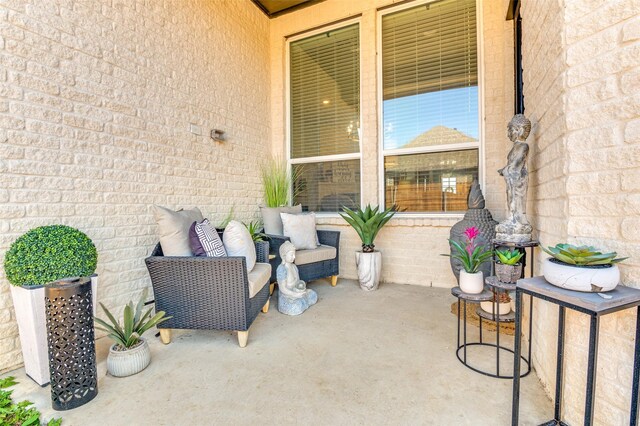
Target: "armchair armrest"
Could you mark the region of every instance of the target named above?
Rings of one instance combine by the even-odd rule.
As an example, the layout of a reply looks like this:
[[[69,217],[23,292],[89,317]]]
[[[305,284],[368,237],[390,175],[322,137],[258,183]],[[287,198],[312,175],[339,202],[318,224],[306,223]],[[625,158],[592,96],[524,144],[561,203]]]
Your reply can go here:
[[[337,249],[339,248],[340,231],[322,230],[317,230],[318,238],[321,244],[334,247]]]
[[[287,241],[291,241],[289,237],[278,235],[266,234],[269,239],[269,254],[275,255],[275,259],[272,259],[271,262],[272,266],[275,265],[279,265],[282,261],[279,251],[282,244]]]

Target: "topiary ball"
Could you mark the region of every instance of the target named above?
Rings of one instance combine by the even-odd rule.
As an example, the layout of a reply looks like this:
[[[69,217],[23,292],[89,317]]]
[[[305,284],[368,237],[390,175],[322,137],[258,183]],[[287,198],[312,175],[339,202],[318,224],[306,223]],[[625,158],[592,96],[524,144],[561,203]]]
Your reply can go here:
[[[29,231],[17,239],[11,246],[5,257],[4,267],[7,278],[11,284],[18,286],[28,286],[43,285],[64,278],[90,276],[95,272],[97,261],[97,251],[91,239],[84,233],[71,227],[62,225],[51,225],[38,227]]]

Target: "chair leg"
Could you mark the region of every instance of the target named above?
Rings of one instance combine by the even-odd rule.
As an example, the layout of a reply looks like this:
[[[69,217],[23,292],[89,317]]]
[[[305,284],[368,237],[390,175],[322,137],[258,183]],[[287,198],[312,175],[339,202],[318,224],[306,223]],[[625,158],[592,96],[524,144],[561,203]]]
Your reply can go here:
[[[272,295],[274,291],[275,287],[275,283],[270,283],[270,295]]]
[[[335,276],[331,276],[331,285],[335,287],[337,284],[338,279],[338,275],[333,275]]]
[[[237,331],[238,339],[239,346],[242,348],[246,347],[248,339],[248,330],[244,331]]]
[[[270,303],[270,299],[268,298],[264,306],[263,305],[262,311],[263,313],[267,313],[269,309]]]
[[[169,344],[171,341],[171,329],[159,329],[160,335],[161,340],[163,344]]]

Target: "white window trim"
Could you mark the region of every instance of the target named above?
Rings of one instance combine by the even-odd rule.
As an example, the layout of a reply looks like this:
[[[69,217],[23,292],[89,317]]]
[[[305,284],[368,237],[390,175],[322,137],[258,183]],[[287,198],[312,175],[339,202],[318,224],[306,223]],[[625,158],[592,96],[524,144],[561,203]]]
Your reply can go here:
[[[359,16],[352,19],[341,21],[338,23],[295,35],[287,39],[285,43],[285,147],[288,171],[291,172],[292,165],[297,164],[304,164],[356,159],[360,160],[360,198],[359,202],[362,207],[363,202],[362,179],[363,174],[362,149],[363,120],[362,111],[362,95],[363,91],[362,66],[363,55],[362,50],[362,30],[361,17]],[[291,115],[290,58],[290,44],[292,42],[340,28],[346,27],[358,23],[359,59],[359,81],[360,85],[359,106],[360,115],[359,116],[360,129],[359,136],[359,148],[358,153],[341,154],[333,155],[298,158],[294,159],[291,158]],[[337,216],[337,212],[316,212],[317,215],[324,216]]]
[[[485,133],[484,120],[484,52],[482,38],[483,31],[482,24],[482,0],[476,0],[476,19],[478,66],[478,119],[479,141],[431,147],[424,147],[397,149],[384,149],[383,101],[382,54],[382,17],[388,14],[430,3],[438,0],[417,0],[379,11],[377,15],[376,54],[377,100],[377,113],[379,153],[378,158],[378,199],[381,206],[385,206],[385,181],[384,158],[389,155],[397,155],[464,150],[468,149],[478,149],[478,178],[481,188],[485,189],[485,164],[484,153],[485,149],[484,138]],[[463,216],[464,212],[453,213],[447,212],[412,212],[404,213],[400,212],[396,214],[408,218],[458,218]]]

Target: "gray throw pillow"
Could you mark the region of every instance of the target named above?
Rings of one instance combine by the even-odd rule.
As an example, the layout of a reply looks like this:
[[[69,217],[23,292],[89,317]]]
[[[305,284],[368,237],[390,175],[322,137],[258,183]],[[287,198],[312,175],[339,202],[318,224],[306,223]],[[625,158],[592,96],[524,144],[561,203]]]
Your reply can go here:
[[[238,256],[245,257],[246,259],[247,272],[251,272],[256,264],[256,252],[255,245],[249,232],[245,225],[232,219],[226,227],[223,234],[223,245],[229,257]]]
[[[192,256],[192,253],[189,240],[189,231],[190,227],[193,222],[201,222],[203,219],[201,211],[197,208],[189,210],[183,210],[175,211],[160,206],[154,205],[153,207],[155,219],[158,225],[158,231],[161,247],[165,256]]]
[[[262,217],[264,226],[264,232],[267,234],[283,236],[283,225],[280,213],[298,214],[302,212],[302,207],[300,204],[292,207],[260,207]]]
[[[281,217],[283,222],[283,235],[290,238],[291,242],[297,250],[312,250],[317,248],[316,218],[314,213],[294,214],[281,213]]]

